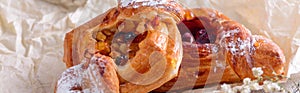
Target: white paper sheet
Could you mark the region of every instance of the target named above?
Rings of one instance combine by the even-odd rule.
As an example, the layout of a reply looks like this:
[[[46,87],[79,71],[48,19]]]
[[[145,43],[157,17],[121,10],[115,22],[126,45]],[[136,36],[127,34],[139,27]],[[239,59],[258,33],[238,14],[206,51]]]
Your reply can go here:
[[[98,15],[117,5],[117,0],[57,0],[0,0],[0,93],[53,93],[55,82],[58,76],[65,70],[65,66],[62,61],[63,51],[63,42],[65,33],[78,26],[88,21]],[[204,7],[214,8],[222,12],[230,18],[243,24],[250,29],[252,33],[266,36],[275,41],[284,51],[287,61],[292,63],[289,72],[294,73],[300,71],[300,47],[300,1],[296,0],[179,0],[182,4],[191,8]]]

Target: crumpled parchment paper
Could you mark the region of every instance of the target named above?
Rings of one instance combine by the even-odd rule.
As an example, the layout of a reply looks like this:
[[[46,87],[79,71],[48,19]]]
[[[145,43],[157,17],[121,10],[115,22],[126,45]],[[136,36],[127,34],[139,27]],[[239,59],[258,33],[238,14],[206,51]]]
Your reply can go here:
[[[63,50],[63,42],[65,33],[78,26],[86,22],[109,9],[117,5],[117,0],[21,0],[17,1],[13,0],[0,0],[0,93],[53,93],[55,83],[59,75],[66,69],[64,63],[62,62]],[[290,62],[289,69],[289,74],[300,72],[300,1],[296,0],[212,0],[178,0],[184,5],[190,8],[205,7],[216,9],[228,16],[230,18],[243,24],[252,31],[253,34],[257,34],[265,36],[271,39],[279,45],[283,49],[286,56],[287,62]]]

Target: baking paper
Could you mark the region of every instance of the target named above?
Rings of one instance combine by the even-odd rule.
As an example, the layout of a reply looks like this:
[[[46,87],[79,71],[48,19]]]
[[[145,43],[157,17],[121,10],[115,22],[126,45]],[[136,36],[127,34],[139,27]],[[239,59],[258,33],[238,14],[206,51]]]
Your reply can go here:
[[[65,34],[72,29],[90,20],[100,14],[113,7],[117,6],[117,0],[17,0],[0,0],[0,93],[53,93],[55,83],[58,77],[66,68],[62,60],[63,54],[63,42]],[[251,30],[253,34],[257,34],[265,36],[271,39],[283,49],[287,62],[290,62],[289,69],[289,75],[300,71],[300,21],[300,1],[296,0],[179,0],[183,5],[189,8],[207,7],[215,9],[223,13],[230,18],[244,25]]]

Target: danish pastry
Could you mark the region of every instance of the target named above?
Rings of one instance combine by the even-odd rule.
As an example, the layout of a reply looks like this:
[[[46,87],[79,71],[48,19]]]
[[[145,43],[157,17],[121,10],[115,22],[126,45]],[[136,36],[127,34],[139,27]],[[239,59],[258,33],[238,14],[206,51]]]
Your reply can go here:
[[[263,76],[274,77],[277,75],[285,75],[284,68],[286,63],[285,58],[281,49],[273,42],[271,40],[261,36],[256,35],[252,35],[248,29],[242,25],[232,20],[215,10],[204,8],[200,8],[198,9],[191,9],[190,12],[194,15],[193,19],[188,20],[184,20],[178,24],[178,27],[181,32],[183,40],[183,59],[181,65],[179,76],[181,76],[182,80],[185,80],[183,83],[178,83],[178,85],[174,86],[178,79],[178,77],[163,85],[163,86],[156,90],[161,92],[166,91],[172,88],[174,90],[191,87],[203,86],[206,84],[210,84],[218,82],[223,82],[230,83],[239,82],[248,77],[253,79],[255,78],[252,73],[252,67],[262,67],[264,72]],[[184,83],[185,82],[190,82],[193,84],[188,84]],[[220,75],[221,72],[221,79]]]
[[[256,35],[252,35],[249,29],[225,16],[215,10],[205,8],[187,9],[183,7],[174,0],[120,0],[118,6],[109,10],[105,13],[66,34],[64,49],[64,61],[69,69],[73,69],[84,64],[80,61],[86,58],[84,56],[86,51],[99,53],[114,60],[116,75],[111,75],[113,80],[119,81],[119,83],[110,82],[114,85],[119,84],[119,92],[148,92],[152,91],[163,92],[171,90],[177,90],[203,86],[206,84],[225,82],[230,83],[239,82],[245,77],[255,78],[250,70],[254,67],[262,67],[264,72],[263,76],[273,77],[275,73],[285,75],[284,67],[286,63],[281,49],[272,41],[264,37]],[[58,81],[57,88],[62,87]],[[111,73],[115,70],[113,70],[107,73]],[[66,76],[68,72],[62,75]],[[95,81],[88,81],[91,83]]]

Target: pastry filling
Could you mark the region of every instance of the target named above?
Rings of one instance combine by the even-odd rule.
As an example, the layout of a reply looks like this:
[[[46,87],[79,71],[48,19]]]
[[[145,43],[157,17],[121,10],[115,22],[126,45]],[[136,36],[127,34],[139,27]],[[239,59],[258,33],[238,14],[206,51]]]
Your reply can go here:
[[[122,66],[126,64],[128,60],[134,57],[139,49],[139,43],[145,39],[147,35],[147,31],[144,31],[143,27],[138,27],[141,26],[145,26],[143,25],[139,25],[143,23],[139,23],[134,21],[125,20],[125,21],[120,22],[115,26],[110,28],[97,31],[94,35],[93,34],[95,40],[97,41],[96,46],[97,52],[98,50],[101,54],[112,57],[114,60],[115,58],[115,62],[118,66]]]
[[[213,34],[208,26],[206,27],[204,27],[200,20],[198,18],[194,18],[190,20],[184,20],[178,24],[178,28],[180,31],[182,38],[183,42],[186,42],[199,44],[214,43],[215,41],[215,37],[217,37]]]

